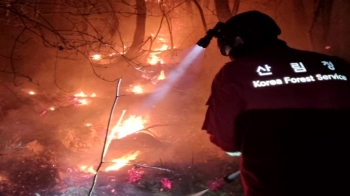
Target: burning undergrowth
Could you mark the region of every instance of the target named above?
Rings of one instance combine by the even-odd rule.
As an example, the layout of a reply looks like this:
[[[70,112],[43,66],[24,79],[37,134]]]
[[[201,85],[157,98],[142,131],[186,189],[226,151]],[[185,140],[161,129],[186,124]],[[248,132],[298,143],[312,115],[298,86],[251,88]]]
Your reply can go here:
[[[128,89],[121,89],[129,95],[122,102],[118,104],[116,112],[111,112],[111,117],[107,128],[105,124],[111,101],[111,95],[107,93],[101,94],[93,89],[86,91],[79,91],[61,96],[54,93],[26,90],[24,94],[36,103],[37,114],[17,116],[25,109],[17,110],[8,126],[3,126],[1,149],[0,168],[5,168],[0,171],[0,195],[71,196],[86,196],[90,190],[96,173],[97,179],[92,195],[149,196],[183,196],[204,190],[208,181],[237,170],[238,159],[220,156],[217,149],[209,148],[204,144],[207,140],[198,128],[199,117],[195,113],[198,96],[189,98],[180,91],[167,91],[171,88],[159,88],[163,86],[172,87],[181,75],[171,74],[176,67],[165,63],[155,55],[150,59],[149,66],[138,70],[141,75],[137,82],[133,81],[127,84]],[[226,187],[223,192],[215,193],[208,192],[204,195],[243,195],[239,179],[231,185]],[[103,165],[99,169],[100,157],[103,157]],[[146,104],[146,110],[139,109]],[[181,73],[178,69],[175,73]]]
[[[39,153],[32,152],[27,149],[23,148],[24,149],[15,149],[6,151],[2,154],[2,158],[0,162],[2,170],[0,174],[2,177],[0,181],[0,189],[1,195],[28,195],[33,194],[38,191],[45,192],[49,189],[52,189],[56,184],[60,182],[59,168],[56,164],[56,159],[55,154],[51,151],[43,151]]]
[[[238,164],[234,161],[229,164],[222,165],[216,160],[207,160],[206,162],[182,164],[174,163],[165,163],[159,162],[152,166],[141,163],[132,162],[116,171],[102,171],[98,174],[98,178],[96,186],[92,195],[97,196],[105,195],[134,196],[175,196],[186,195],[206,189],[207,180],[233,169],[230,165]],[[55,164],[54,155],[48,152],[43,152],[42,154],[25,158],[21,157],[15,158],[8,166],[10,173],[3,173],[2,176],[8,176],[1,179],[0,187],[1,195],[30,195],[75,196],[84,196],[88,194],[93,176],[93,173],[81,170],[81,168],[64,166]],[[242,195],[242,188],[238,179],[221,192],[213,193],[208,192],[206,196],[213,195],[233,195],[237,196]]]
[[[184,152],[187,147],[180,143],[174,146],[150,134],[142,132],[136,132],[126,136],[121,139],[116,139],[112,140],[109,151],[105,162],[98,173],[96,186],[92,195],[99,196],[103,195],[138,196],[178,196],[188,195],[206,189],[207,182],[217,177],[221,177],[232,171],[236,171],[238,166],[238,158],[223,157],[207,158],[212,156],[214,152],[207,152],[205,156],[192,155],[192,160],[186,161],[178,153]],[[81,165],[86,160],[82,160],[80,165],[70,165],[61,161],[56,153],[37,142],[29,142],[22,148],[12,148],[2,152],[2,159],[0,162],[0,168],[7,168],[0,173],[0,195],[8,196],[13,195],[28,195],[71,196],[86,196],[90,190],[94,175],[96,172],[96,165],[90,164]],[[208,192],[204,195],[233,195],[237,196],[242,195],[242,188],[238,179],[233,184],[228,186],[222,192],[214,193]],[[93,148],[89,147],[90,151],[84,150],[74,151],[77,148],[70,148],[73,152],[73,156],[84,154],[88,156],[99,156],[91,152]],[[84,139],[91,139],[91,136]]]
[[[101,126],[90,126],[89,124],[89,126],[71,127],[63,129],[60,130],[60,135],[61,137],[59,139],[64,146],[68,149],[74,152],[78,152],[87,151],[94,147],[95,146],[100,144],[103,140],[104,128]]]

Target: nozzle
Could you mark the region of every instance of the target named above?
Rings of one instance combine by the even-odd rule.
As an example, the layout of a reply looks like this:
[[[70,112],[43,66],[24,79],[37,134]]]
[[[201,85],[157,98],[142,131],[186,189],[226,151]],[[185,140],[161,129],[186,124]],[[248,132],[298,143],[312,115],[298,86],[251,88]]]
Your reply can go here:
[[[209,35],[206,35],[206,36],[200,39],[196,44],[201,47],[205,48],[210,44],[211,40],[213,37]]]
[[[212,38],[214,37],[218,37],[220,32],[220,31],[224,25],[224,23],[220,22],[218,22],[213,29],[209,29],[204,37],[200,39],[197,43],[197,45],[202,47],[205,48],[209,45]]]

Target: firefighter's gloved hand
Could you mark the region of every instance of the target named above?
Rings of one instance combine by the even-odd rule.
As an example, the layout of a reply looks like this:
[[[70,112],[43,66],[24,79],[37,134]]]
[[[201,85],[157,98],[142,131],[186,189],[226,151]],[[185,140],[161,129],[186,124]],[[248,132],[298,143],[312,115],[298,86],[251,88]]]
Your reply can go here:
[[[226,184],[228,183],[222,178],[219,179],[210,181],[208,184],[208,186],[209,190],[214,191],[218,191]]]

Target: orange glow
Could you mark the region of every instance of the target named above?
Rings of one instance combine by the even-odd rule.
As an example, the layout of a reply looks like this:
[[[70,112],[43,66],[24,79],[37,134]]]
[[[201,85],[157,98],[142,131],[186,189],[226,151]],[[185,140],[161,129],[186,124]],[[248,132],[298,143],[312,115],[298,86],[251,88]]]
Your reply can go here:
[[[137,85],[138,86],[134,86],[132,90],[132,92],[136,93],[134,94],[139,94],[143,93],[143,90],[141,86]]]
[[[54,107],[50,107],[49,110],[54,111],[56,109]]]
[[[144,129],[144,124],[146,121],[141,118],[143,117],[132,115],[121,123],[120,126],[114,126],[111,133],[113,133],[112,137],[116,139],[120,139],[125,137],[138,131]]]
[[[101,55],[99,54],[95,54],[90,57],[94,60],[100,60],[101,59]]]
[[[93,93],[89,96],[92,97],[96,97],[96,95],[97,94]]]
[[[135,160],[138,155],[139,155],[139,151],[135,151],[137,152],[131,153],[122,157],[121,158],[112,160],[115,164],[106,168],[105,171],[118,170],[122,167],[128,164],[129,161],[134,160]]]
[[[37,94],[35,92],[31,91],[30,90],[29,94],[32,95]]]
[[[82,166],[80,167],[81,171],[90,173],[95,174],[96,174],[96,172],[91,165],[89,168],[86,166]]]
[[[160,74],[157,79],[160,80],[164,80],[165,78],[164,70],[163,69],[160,73]]]

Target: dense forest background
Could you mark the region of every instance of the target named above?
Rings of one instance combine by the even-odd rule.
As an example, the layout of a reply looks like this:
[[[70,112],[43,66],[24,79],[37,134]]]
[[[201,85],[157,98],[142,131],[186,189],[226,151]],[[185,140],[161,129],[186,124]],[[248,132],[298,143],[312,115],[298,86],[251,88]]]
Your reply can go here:
[[[217,71],[228,59],[220,55],[214,38],[211,44],[195,62],[174,81],[160,100],[150,103],[146,101],[168,84],[169,78],[199,39],[219,21],[224,22],[238,13],[251,10],[258,10],[273,17],[282,29],[281,39],[285,40],[290,47],[338,56],[350,62],[350,20],[348,16],[350,9],[350,2],[346,0],[70,0],[0,0],[0,137],[0,192],[4,195],[28,195],[32,194],[53,195],[63,195],[70,190],[83,196],[91,185],[93,176],[81,176],[89,165],[96,170],[100,160],[107,128],[111,139],[105,159],[110,160],[132,154],[133,158],[128,159],[123,170],[115,169],[113,175],[101,169],[100,187],[108,182],[103,181],[104,177],[130,174],[131,161],[172,168],[181,172],[174,175],[159,173],[148,173],[144,170],[143,178],[132,181],[138,183],[136,188],[128,184],[115,190],[124,190],[130,195],[183,195],[204,189],[207,181],[238,170],[239,157],[229,157],[209,142],[206,133],[200,130],[206,107],[205,103],[210,91],[211,81]],[[125,119],[130,120],[137,127],[134,133],[127,134],[123,139],[111,135],[113,125],[128,127]],[[226,192],[205,194],[242,195],[242,189],[238,179]],[[109,118],[115,97],[119,97],[113,118]],[[162,175],[174,183],[172,190],[167,186]],[[113,195],[119,194],[106,187],[101,192],[108,190]]]

